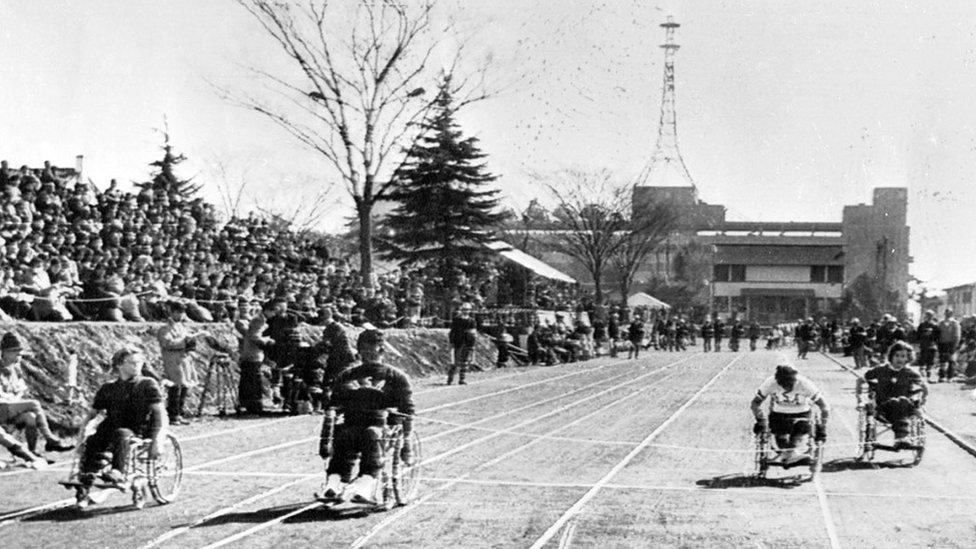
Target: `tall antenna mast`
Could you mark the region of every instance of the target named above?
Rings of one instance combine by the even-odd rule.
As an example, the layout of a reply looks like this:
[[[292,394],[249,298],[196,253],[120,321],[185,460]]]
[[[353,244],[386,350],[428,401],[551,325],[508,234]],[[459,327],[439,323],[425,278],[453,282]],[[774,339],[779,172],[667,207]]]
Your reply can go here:
[[[674,55],[680,46],[674,42],[674,32],[680,25],[674,21],[673,16],[668,16],[667,21],[659,25],[665,29],[666,37],[665,43],[660,46],[664,51],[664,74],[657,145],[649,163],[638,179],[638,185],[659,186],[692,186],[697,196],[697,189],[678,148],[677,137],[675,100]]]

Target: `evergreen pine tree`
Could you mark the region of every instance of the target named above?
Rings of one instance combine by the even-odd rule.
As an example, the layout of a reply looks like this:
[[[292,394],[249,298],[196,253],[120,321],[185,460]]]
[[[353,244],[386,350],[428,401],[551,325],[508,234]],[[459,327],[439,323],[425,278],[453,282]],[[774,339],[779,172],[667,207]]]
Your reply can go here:
[[[394,175],[396,183],[390,198],[398,204],[387,217],[385,224],[391,235],[385,253],[388,258],[398,260],[405,266],[424,266],[435,270],[441,281],[442,290],[450,290],[464,274],[471,275],[483,267],[481,263],[492,254],[483,245],[494,240],[493,228],[506,219],[507,214],[499,209],[499,191],[489,186],[497,178],[487,172],[483,160],[486,156],[478,147],[476,137],[464,138],[454,117],[456,109],[450,89],[450,76],[442,81],[430,115],[422,123],[422,137],[407,152],[404,164]]]
[[[161,131],[164,137],[164,143],[162,147],[164,154],[163,158],[150,163],[156,170],[151,181],[135,184],[139,189],[162,190],[169,196],[177,195],[184,200],[189,200],[202,188],[201,184],[194,183],[190,180],[179,179],[175,174],[175,168],[187,158],[182,154],[174,154],[168,130]]]

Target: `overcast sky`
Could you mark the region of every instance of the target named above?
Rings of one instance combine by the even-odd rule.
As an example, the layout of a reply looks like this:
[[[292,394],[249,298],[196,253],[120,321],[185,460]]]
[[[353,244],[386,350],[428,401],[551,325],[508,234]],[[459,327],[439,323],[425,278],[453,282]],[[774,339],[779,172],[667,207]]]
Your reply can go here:
[[[530,185],[526,173],[572,166],[613,169],[625,179],[645,167],[654,146],[662,79],[662,23],[669,13],[678,21],[676,68],[679,144],[704,201],[727,205],[732,220],[840,220],[842,205],[868,202],[875,186],[908,186],[913,274],[938,286],[976,280],[976,177],[976,6],[971,2],[690,2],[494,0],[490,2],[461,2],[455,15],[481,29],[478,46],[499,56],[509,74],[532,74],[521,87],[470,108],[460,116],[464,131],[480,139],[508,203],[519,208],[543,191]],[[214,164],[223,163],[234,181],[247,177],[246,208],[258,203],[283,210],[302,203],[335,178],[324,163],[265,120],[221,101],[207,81],[249,85],[241,64],[279,60],[251,17],[231,0],[102,0],[95,2],[0,0],[0,156],[15,164],[73,165],[76,153],[86,155],[86,173],[102,186],[113,176],[123,182],[147,179],[149,162],[157,158],[163,115],[167,115],[174,144],[190,158],[183,173],[211,182]],[[337,188],[330,227],[348,213],[348,202]],[[531,53],[514,55],[519,39],[532,42]],[[208,184],[207,197],[219,201],[218,185]]]

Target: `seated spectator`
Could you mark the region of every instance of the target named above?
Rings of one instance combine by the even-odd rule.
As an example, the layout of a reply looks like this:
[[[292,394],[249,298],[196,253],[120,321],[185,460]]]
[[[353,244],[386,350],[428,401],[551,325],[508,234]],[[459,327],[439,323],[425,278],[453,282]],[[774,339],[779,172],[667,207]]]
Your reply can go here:
[[[63,452],[73,449],[75,445],[65,443],[55,436],[49,426],[46,415],[38,401],[27,397],[28,389],[20,365],[22,346],[20,341],[15,334],[8,332],[0,340],[0,426],[9,425],[26,429],[27,450],[36,456],[39,436],[45,437],[45,451]]]

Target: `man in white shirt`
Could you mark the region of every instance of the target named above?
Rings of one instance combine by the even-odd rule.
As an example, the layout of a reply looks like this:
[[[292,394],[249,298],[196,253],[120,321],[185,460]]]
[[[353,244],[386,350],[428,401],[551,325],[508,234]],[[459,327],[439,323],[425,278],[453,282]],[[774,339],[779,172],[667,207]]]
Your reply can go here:
[[[761,385],[751,403],[751,408],[756,420],[754,432],[758,434],[766,431],[767,427],[776,439],[776,445],[782,451],[775,459],[785,464],[797,464],[810,456],[797,452],[796,448],[805,448],[811,428],[811,403],[817,405],[821,413],[820,423],[816,427],[815,434],[819,442],[826,439],[826,423],[829,413],[829,409],[819,388],[809,379],[800,375],[794,367],[789,365],[778,365],[774,376],[767,378]],[[767,399],[771,401],[768,422],[763,413],[762,405]]]

